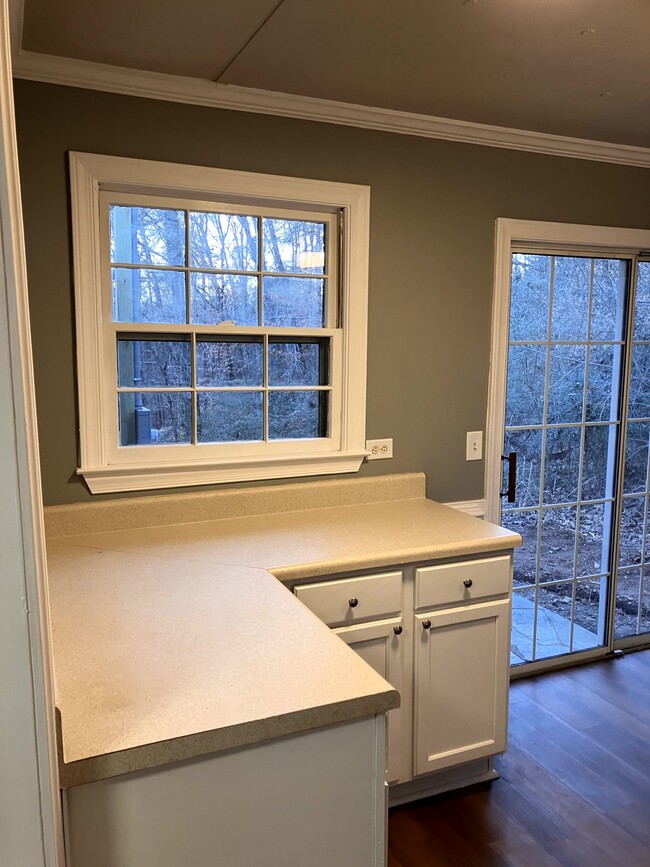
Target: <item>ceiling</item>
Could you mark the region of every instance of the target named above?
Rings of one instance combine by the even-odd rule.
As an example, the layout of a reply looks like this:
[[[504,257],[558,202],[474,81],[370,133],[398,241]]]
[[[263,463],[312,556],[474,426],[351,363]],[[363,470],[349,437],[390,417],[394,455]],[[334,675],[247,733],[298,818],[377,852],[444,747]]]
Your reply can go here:
[[[633,146],[650,147],[650,0],[284,0],[94,0],[24,0],[21,50],[209,81],[431,116]]]

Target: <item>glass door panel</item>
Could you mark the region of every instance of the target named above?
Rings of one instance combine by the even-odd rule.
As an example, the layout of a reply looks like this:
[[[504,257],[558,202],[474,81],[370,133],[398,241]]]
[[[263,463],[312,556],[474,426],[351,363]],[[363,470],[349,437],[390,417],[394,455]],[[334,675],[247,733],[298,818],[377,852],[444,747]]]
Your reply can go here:
[[[634,317],[631,344],[630,375],[627,407],[626,438],[618,551],[614,625],[614,639],[628,644],[637,637],[650,634],[650,481],[648,468],[650,461],[650,261],[639,261],[637,271]]]
[[[524,546],[515,551],[513,606],[512,663],[517,665],[602,646],[606,643],[606,617],[611,575],[610,555],[615,517],[614,500],[621,419],[620,414],[624,331],[629,261],[624,259],[514,252],[512,256],[510,319],[504,453],[517,452],[517,483],[515,503],[502,504],[501,524],[522,534]],[[648,289],[648,348],[650,352],[650,285]],[[648,418],[650,422],[650,379],[648,375]],[[650,498],[650,488],[643,489],[644,502]],[[639,577],[638,594],[642,593],[643,582]]]

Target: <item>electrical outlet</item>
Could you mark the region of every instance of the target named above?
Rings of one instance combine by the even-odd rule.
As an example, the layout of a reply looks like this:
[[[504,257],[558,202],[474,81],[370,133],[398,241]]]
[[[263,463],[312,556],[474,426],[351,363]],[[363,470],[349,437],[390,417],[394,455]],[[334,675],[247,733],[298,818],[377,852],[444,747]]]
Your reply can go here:
[[[467,432],[466,439],[466,460],[469,461],[478,460],[482,459],[483,433],[482,431],[474,431],[472,432]]]
[[[386,439],[368,440],[366,442],[367,460],[386,459],[393,457],[393,441],[391,437]]]

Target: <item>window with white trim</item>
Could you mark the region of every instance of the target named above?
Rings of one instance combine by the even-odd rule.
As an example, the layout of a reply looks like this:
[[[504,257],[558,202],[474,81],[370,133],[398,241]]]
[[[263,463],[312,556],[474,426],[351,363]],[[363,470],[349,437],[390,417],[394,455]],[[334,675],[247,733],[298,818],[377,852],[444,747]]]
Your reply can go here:
[[[365,455],[365,404],[368,220],[369,191],[367,187],[85,154],[70,154],[71,172],[80,425],[80,471],[93,493],[356,471]]]

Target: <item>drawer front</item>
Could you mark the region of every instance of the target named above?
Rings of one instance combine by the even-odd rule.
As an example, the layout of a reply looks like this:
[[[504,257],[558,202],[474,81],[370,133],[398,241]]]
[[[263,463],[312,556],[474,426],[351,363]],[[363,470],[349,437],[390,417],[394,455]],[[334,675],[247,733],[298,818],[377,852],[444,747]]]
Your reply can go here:
[[[298,598],[328,625],[353,623],[398,614],[401,610],[402,572],[392,572],[346,579],[334,580],[295,587],[295,593]]]
[[[510,589],[510,556],[495,557],[420,568],[416,570],[415,593],[415,608],[429,607],[475,601],[481,598],[507,594]]]

